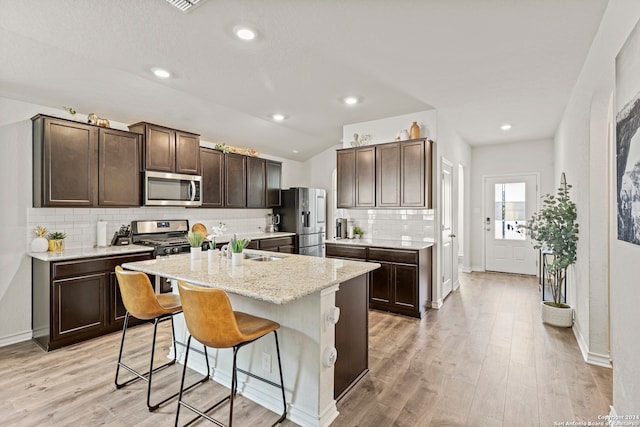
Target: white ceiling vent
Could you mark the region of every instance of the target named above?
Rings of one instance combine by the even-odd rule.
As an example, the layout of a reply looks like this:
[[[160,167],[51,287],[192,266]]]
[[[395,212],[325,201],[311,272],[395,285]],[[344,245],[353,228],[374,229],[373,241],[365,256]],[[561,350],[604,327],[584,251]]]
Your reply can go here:
[[[166,0],[168,3],[174,6],[183,12],[187,12],[194,8],[197,5],[204,2],[204,0]]]

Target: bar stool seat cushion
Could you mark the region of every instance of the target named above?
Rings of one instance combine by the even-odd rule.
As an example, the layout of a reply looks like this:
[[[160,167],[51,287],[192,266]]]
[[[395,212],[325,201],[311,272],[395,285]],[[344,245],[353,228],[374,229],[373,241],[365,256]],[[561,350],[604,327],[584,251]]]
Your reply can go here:
[[[176,313],[182,310],[179,295],[171,293],[156,295],[147,275],[139,272],[124,270],[118,265],[115,270],[118,278],[122,300],[127,311],[133,316],[142,320],[151,320],[166,315]]]
[[[193,308],[184,314],[186,322],[191,335],[204,345],[214,348],[230,348],[240,344],[252,341],[278,329],[280,325],[274,321],[240,312],[234,312],[227,295],[224,290],[213,288],[206,288],[192,285],[179,281],[179,287],[183,305],[187,305]]]

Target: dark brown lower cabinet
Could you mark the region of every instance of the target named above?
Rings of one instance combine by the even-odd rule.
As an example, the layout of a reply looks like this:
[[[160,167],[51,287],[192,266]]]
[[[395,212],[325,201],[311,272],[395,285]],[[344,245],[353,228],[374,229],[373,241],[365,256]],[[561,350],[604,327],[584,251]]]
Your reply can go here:
[[[428,293],[431,287],[432,277],[432,247],[415,250],[396,249],[326,243],[326,257],[360,260],[379,263],[381,267],[370,273],[369,294],[369,308],[376,309],[421,318],[426,313],[426,304],[429,297]]]
[[[247,247],[250,249],[256,249],[275,252],[290,253],[294,253],[294,248],[295,236],[287,236],[285,237],[275,237],[260,239],[256,239],[251,241]]]
[[[119,256],[110,256],[50,262],[32,259],[32,316],[33,338],[42,348],[48,351],[79,342],[121,329],[126,311],[122,303],[116,277],[114,272],[115,266],[123,263],[151,259],[150,252]],[[140,323],[138,319],[133,319],[133,323]]]

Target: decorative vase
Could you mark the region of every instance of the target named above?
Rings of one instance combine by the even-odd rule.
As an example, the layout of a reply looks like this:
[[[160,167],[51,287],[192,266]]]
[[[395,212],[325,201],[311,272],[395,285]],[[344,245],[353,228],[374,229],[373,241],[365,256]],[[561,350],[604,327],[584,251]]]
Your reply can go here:
[[[410,139],[410,137],[409,132],[405,129],[400,132],[400,139],[401,141]]]
[[[541,317],[543,322],[553,326],[564,327],[571,327],[573,323],[573,309],[568,306],[565,308],[552,306],[543,301],[541,304]]]
[[[200,259],[201,254],[202,250],[201,247],[191,247],[190,250],[191,259],[193,260],[197,260]]]
[[[416,139],[420,138],[420,126],[414,121],[411,126],[410,129],[410,139]]]
[[[238,252],[240,253],[233,252],[232,255],[232,265],[234,266],[238,266],[242,265],[242,261],[244,257],[244,253],[242,252]]]
[[[37,237],[32,240],[30,247],[32,253],[33,252],[47,252],[48,250],[49,244],[47,239],[43,237]]]
[[[60,239],[62,240],[49,240],[48,243],[48,251],[55,252],[60,252],[64,251],[65,243],[64,239]]]
[[[208,262],[210,263],[215,261],[219,259],[219,250],[217,249],[209,249],[207,252]]]

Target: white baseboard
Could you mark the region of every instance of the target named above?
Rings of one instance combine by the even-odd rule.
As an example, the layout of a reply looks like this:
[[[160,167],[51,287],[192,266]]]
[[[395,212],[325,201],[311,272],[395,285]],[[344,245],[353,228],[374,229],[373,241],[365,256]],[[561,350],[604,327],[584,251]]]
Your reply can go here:
[[[27,331],[19,333],[10,335],[4,337],[0,337],[0,347],[2,347],[21,342],[31,340],[32,338],[32,331]]]
[[[472,266],[471,269],[472,272],[483,272],[485,271],[483,267],[481,266]]]
[[[458,290],[460,287],[460,281],[458,280],[457,279],[453,286],[453,291]]]
[[[471,267],[462,265],[459,269],[459,270],[464,273],[470,273],[474,270]]]
[[[441,299],[436,300],[438,301],[431,301],[430,306],[434,309],[440,309],[443,305],[443,300]]]
[[[602,354],[589,351],[589,347],[581,333],[575,323],[572,329],[580,350],[583,357],[586,363],[597,366],[608,368],[612,368],[612,366],[609,354]]]

